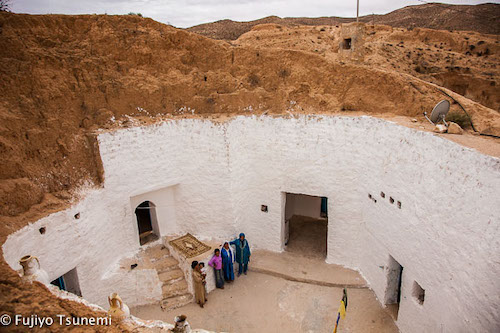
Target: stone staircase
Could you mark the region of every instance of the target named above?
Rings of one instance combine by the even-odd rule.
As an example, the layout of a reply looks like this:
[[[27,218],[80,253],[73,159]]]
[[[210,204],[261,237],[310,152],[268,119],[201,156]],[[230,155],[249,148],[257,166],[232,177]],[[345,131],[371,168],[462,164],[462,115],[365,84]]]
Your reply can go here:
[[[155,246],[150,247],[145,250],[145,255],[149,260],[151,268],[155,268],[158,273],[159,278],[162,285],[162,293],[163,297],[160,303],[162,310],[170,310],[184,305],[189,303],[193,300],[193,296],[189,292],[188,285],[183,272],[180,268],[176,259],[171,256],[169,250],[164,245],[160,244]]]

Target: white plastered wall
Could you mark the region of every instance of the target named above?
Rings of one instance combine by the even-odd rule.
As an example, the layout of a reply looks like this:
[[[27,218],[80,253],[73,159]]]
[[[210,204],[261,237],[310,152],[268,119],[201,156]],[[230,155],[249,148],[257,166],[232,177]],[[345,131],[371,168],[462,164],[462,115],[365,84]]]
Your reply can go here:
[[[443,139],[431,133],[420,132],[370,117],[301,117],[297,119],[238,117],[222,125],[196,119],[167,122],[147,127],[125,129],[98,135],[105,174],[104,189],[88,191],[83,199],[69,210],[53,214],[10,236],[3,248],[6,260],[13,268],[19,268],[17,261],[25,254],[37,255],[53,278],[77,266],[83,297],[102,305],[108,292],[117,291],[133,304],[161,297],[154,271],[139,276],[119,271],[115,265],[122,256],[134,254],[139,247],[134,205],[148,199],[156,204],[161,236],[189,232],[201,238],[228,239],[244,231],[253,248],[281,251],[283,247],[284,192],[328,197],[328,261],[360,270],[380,300],[384,299],[388,258],[392,256],[404,267],[401,304],[397,324],[403,332],[475,332],[499,330],[500,281],[499,221],[500,213],[500,161],[496,158],[486,156]],[[419,305],[410,294],[414,280],[426,290],[424,306]],[[37,228],[43,224],[47,226],[46,235],[40,235]],[[75,220],[72,215],[81,210],[81,220]],[[268,205],[268,213],[260,211],[261,205]],[[377,202],[368,198],[369,193]]]
[[[295,215],[310,217],[315,218],[321,218],[321,197],[304,194],[300,194],[286,193],[286,210],[287,210],[285,218],[288,219],[292,216]]]

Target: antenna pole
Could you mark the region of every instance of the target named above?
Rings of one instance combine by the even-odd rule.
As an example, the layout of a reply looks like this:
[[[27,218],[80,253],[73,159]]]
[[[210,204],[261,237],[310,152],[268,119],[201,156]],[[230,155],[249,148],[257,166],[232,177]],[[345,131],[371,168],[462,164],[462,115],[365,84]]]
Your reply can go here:
[[[359,0],[357,0],[357,18],[356,22],[359,22]]]

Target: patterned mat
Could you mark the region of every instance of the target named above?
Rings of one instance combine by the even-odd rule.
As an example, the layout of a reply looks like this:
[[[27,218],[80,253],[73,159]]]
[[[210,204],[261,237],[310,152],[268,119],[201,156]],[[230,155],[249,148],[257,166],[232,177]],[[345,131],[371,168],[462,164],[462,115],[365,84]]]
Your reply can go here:
[[[185,258],[191,258],[197,256],[210,250],[211,248],[197,239],[191,234],[187,233],[187,234],[179,238],[170,241],[169,243],[182,254]]]

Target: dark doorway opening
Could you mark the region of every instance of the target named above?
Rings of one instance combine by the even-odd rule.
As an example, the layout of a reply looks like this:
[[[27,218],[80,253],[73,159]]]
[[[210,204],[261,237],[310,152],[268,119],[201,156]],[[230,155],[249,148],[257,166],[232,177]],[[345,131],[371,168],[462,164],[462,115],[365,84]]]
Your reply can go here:
[[[67,291],[79,296],[82,296],[79,284],[78,274],[77,273],[77,269],[75,268],[56,279],[50,283],[56,286],[60,288],[59,289]]]
[[[397,320],[401,298],[401,292],[403,268],[392,256],[389,256],[389,261],[387,266],[386,275],[387,283],[385,297],[385,303],[390,314],[394,320]]]
[[[156,217],[156,213],[155,206],[151,201],[145,201],[140,204],[136,207],[135,214],[137,219],[138,229],[140,241],[140,246],[148,243],[159,239],[158,225]]]
[[[328,202],[326,197],[313,196],[302,194],[286,193],[285,204],[285,225],[284,246],[286,251],[296,253],[304,256],[325,259],[327,254],[328,211],[327,210]]]
[[[347,38],[343,40],[343,49],[347,50],[351,49],[352,40],[351,38]]]

